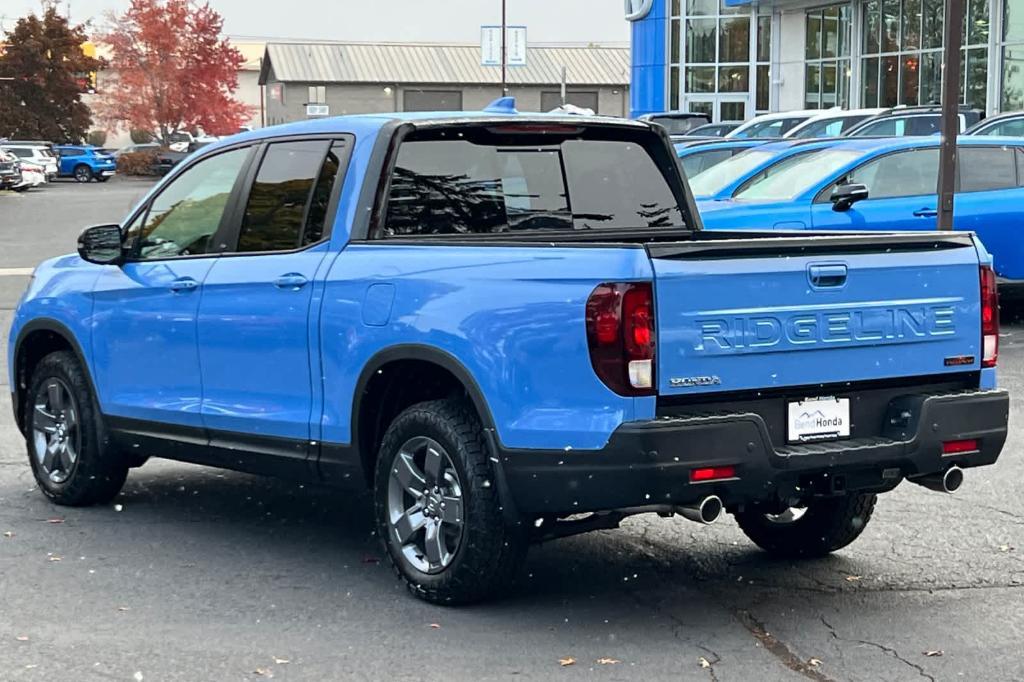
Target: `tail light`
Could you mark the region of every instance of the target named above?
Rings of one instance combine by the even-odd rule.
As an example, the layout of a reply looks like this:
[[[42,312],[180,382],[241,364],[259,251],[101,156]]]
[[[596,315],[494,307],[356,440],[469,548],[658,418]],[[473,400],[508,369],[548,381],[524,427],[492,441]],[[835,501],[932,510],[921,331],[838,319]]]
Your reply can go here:
[[[638,283],[605,283],[595,288],[588,300],[586,308],[586,321],[589,352],[595,372],[606,385],[618,394],[626,396],[654,395],[654,319],[652,285],[648,282]]]
[[[983,354],[982,359],[982,367],[991,368],[996,366],[998,358],[999,334],[999,316],[998,291],[995,273],[989,266],[981,266],[980,273],[982,339]]]

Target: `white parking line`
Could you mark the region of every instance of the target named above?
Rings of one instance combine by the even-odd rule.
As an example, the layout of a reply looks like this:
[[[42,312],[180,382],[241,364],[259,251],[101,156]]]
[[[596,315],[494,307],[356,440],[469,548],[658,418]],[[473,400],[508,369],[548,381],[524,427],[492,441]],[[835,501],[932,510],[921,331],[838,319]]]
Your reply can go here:
[[[30,276],[35,268],[0,268],[0,277],[5,276]]]

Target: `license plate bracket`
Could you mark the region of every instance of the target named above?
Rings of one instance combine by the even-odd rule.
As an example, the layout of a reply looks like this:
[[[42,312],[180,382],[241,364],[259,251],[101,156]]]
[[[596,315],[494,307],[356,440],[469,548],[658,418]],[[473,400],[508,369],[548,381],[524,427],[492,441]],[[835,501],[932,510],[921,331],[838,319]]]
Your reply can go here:
[[[788,402],[787,435],[789,443],[804,443],[842,439],[850,437],[850,400],[846,398],[839,398],[832,396],[805,398],[804,400]]]

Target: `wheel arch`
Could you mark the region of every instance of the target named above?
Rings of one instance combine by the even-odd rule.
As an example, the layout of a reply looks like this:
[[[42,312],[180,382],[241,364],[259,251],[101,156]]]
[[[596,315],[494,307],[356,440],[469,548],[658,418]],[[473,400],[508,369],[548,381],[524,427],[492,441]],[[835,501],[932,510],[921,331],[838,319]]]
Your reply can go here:
[[[73,332],[61,322],[48,318],[38,318],[30,321],[23,326],[19,332],[15,343],[12,373],[14,384],[11,388],[12,404],[16,423],[20,431],[24,434],[23,411],[22,407],[32,369],[45,357],[51,353],[63,350],[70,350],[76,357],[89,384],[94,400],[97,396],[89,365],[81,346]]]
[[[392,419],[404,408],[421,400],[446,397],[456,389],[461,389],[474,407],[484,429],[496,436],[493,416],[482,390],[473,375],[457,357],[442,349],[420,344],[403,344],[382,349],[372,356],[361,372],[356,385],[352,405],[351,423],[352,443],[356,450],[367,482],[371,484],[378,448],[384,432]],[[395,380],[410,376],[410,373],[427,372],[426,379],[434,381],[435,391],[419,387],[405,400],[399,400],[389,411],[385,410],[375,422],[369,420],[371,410],[391,394]]]

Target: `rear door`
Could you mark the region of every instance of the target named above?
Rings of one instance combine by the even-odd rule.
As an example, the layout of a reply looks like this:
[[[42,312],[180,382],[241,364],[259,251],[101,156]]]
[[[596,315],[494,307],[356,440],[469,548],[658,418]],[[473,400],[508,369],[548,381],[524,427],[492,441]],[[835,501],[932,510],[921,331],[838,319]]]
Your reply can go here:
[[[1009,279],[1024,279],[1024,152],[1012,146],[982,147],[963,145],[958,151],[959,186],[954,205],[954,225],[956,229],[976,232],[989,252],[993,255],[995,272],[1000,276]]]
[[[225,432],[280,438],[298,446],[288,451],[303,461],[310,434],[309,426],[313,392],[310,349],[317,336],[310,326],[310,312],[319,273],[329,249],[329,214],[337,200],[334,189],[347,163],[349,140],[320,138],[272,142],[265,145],[259,165],[254,167],[239,206],[238,231],[229,244],[229,252],[217,261],[207,276],[199,312],[199,353],[203,382],[202,417],[215,445]]]
[[[937,147],[903,150],[884,155],[867,162],[830,185],[816,196],[811,210],[813,228],[821,230],[881,230],[886,231],[935,230],[937,225],[937,192],[939,151]],[[835,211],[829,199],[837,185],[849,183],[865,184],[869,191],[869,198],[855,203],[848,211]]]
[[[798,387],[810,397],[821,384],[928,376],[980,368],[979,263],[970,237],[899,236],[893,241],[880,241],[875,237],[805,237],[737,241],[733,246],[649,245],[655,272],[658,387],[663,396],[761,390],[772,387]],[[924,243],[905,245],[910,239]]]

